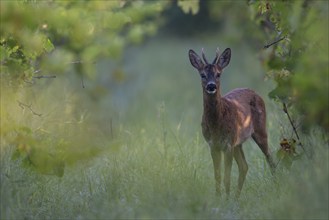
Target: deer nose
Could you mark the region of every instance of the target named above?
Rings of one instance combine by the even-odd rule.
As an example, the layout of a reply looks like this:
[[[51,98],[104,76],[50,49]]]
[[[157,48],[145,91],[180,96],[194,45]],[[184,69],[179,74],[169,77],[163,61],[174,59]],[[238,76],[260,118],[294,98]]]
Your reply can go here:
[[[206,88],[206,92],[209,94],[214,94],[216,92],[217,88],[216,84],[213,82],[209,82],[208,84],[207,82]]]

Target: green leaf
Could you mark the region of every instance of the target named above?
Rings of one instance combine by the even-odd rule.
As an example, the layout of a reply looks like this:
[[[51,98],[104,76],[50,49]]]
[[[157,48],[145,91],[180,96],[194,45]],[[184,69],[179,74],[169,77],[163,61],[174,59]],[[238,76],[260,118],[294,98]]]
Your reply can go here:
[[[199,11],[199,0],[178,0],[178,3],[177,3],[180,8],[181,8],[183,12],[187,14],[190,13],[194,15],[198,13]]]
[[[49,38],[48,38],[44,40],[43,45],[44,50],[48,53],[54,50],[55,48],[53,44],[50,40]]]

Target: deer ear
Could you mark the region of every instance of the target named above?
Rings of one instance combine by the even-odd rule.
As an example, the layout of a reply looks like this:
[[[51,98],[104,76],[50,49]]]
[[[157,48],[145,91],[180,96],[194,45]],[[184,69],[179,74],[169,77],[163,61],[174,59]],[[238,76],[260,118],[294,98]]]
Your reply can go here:
[[[226,48],[223,53],[222,53],[217,61],[217,65],[219,65],[222,69],[226,67],[229,64],[231,56],[231,50],[230,48]]]
[[[189,50],[189,59],[190,61],[192,66],[199,70],[203,68],[204,64],[201,59],[193,50]]]

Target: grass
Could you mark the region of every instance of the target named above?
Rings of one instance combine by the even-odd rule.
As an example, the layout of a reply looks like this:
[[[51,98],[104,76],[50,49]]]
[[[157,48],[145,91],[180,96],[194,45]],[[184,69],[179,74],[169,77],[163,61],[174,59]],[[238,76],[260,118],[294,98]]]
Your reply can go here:
[[[202,108],[201,90],[198,74],[188,65],[187,52],[191,44],[195,50],[202,47],[192,40],[185,42],[169,39],[155,39],[147,44],[128,50],[122,69],[130,80],[121,84],[112,85],[120,88],[111,90],[108,97],[95,104],[81,88],[72,86],[72,82],[80,84],[73,80],[59,79],[48,87],[45,93],[28,100],[36,104],[32,106],[43,112],[51,112],[44,117],[31,116],[30,112],[21,113],[21,109],[8,98],[6,107],[16,122],[33,128],[33,132],[46,131],[41,137],[51,136],[50,143],[56,142],[60,139],[69,140],[66,146],[73,149],[78,154],[86,149],[98,148],[102,150],[89,157],[78,158],[66,166],[64,176],[43,175],[33,170],[22,167],[22,160],[11,160],[14,146],[8,142],[1,140],[1,219],[328,219],[328,147],[327,136],[318,131],[302,137],[308,152],[313,152],[312,159],[304,158],[295,162],[290,171],[279,169],[275,178],[271,175],[261,152],[253,142],[249,141],[244,144],[244,151],[250,168],[241,197],[238,201],[215,196],[212,164],[210,154],[201,134],[200,123]],[[233,50],[241,62],[233,60],[222,77],[224,93],[234,88],[247,86],[255,89],[264,97],[273,86],[268,82],[262,82],[261,67],[249,65],[258,60],[247,47]],[[284,114],[274,103],[266,99],[268,110],[268,127],[270,145],[273,152],[277,151],[281,136],[290,136],[290,130]],[[238,171],[234,162],[232,176],[232,191],[236,188]],[[108,84],[104,69],[99,69],[104,88],[112,87]],[[209,39],[207,46],[216,47],[218,43],[213,39]],[[101,60],[99,65],[106,70],[111,67]],[[206,49],[210,54],[216,50]],[[21,102],[24,98],[34,96],[21,96]]]

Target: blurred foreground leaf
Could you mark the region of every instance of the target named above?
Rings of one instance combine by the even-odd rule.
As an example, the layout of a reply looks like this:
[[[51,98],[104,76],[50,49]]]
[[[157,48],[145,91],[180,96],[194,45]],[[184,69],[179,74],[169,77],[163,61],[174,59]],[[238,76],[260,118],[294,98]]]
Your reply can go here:
[[[187,14],[190,13],[194,15],[198,13],[199,11],[199,0],[178,0],[177,4],[180,8],[181,6],[182,11]]]

